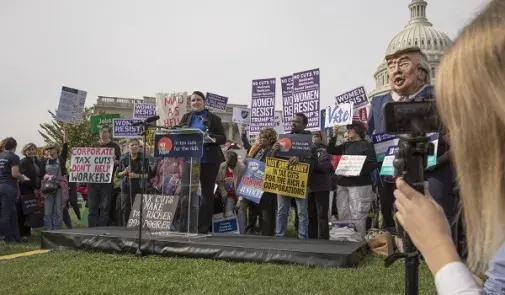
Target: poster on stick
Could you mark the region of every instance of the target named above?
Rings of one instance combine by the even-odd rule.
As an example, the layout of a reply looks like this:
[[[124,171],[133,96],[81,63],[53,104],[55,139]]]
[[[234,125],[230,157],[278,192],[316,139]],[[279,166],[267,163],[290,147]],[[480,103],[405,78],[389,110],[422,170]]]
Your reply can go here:
[[[133,114],[133,119],[144,119],[156,116],[156,105],[152,104],[144,103],[136,103],[135,105],[134,103]]]
[[[173,219],[178,202],[179,197],[178,195],[172,196],[148,194],[144,195],[142,215],[142,228],[145,229],[163,231],[170,231]],[[141,194],[136,194],[127,225],[127,228],[138,228],[140,224],[140,204]]]
[[[305,130],[316,131],[321,130],[320,107],[320,74],[319,69],[309,70],[293,74],[293,113],[304,113],[308,119],[308,124]]]
[[[232,121],[233,123],[242,124],[246,124],[246,125],[250,124],[250,109],[246,108],[234,107],[233,110],[232,117]]]
[[[115,153],[113,148],[93,147],[85,147],[81,148],[72,148],[69,182],[88,183],[111,183],[114,167]]]
[[[91,132],[94,134],[99,133],[101,126],[106,125],[110,126],[112,129],[113,123],[113,119],[116,118],[120,118],[120,114],[102,114],[98,115],[93,115],[90,117],[91,125]]]
[[[187,103],[188,101],[187,96],[187,92],[175,92],[171,93],[156,93],[156,111],[160,118],[158,125],[167,127],[171,127],[175,126],[179,124],[183,116],[187,111]]]
[[[295,165],[288,165],[288,160],[266,157],[265,171],[263,183],[263,191],[290,197],[301,198],[306,198],[308,182],[309,164],[305,163],[299,163]]]
[[[276,91],[275,78],[271,78],[267,79],[252,80],[252,91],[251,108],[250,131],[249,129],[250,134],[258,134],[263,128],[274,127],[275,113],[275,93]]]
[[[282,92],[283,110],[283,119],[284,131],[288,133],[291,132],[292,127],[293,107],[293,76],[292,75],[284,77],[281,77],[281,88]]]
[[[358,109],[364,107],[369,104],[368,103],[368,99],[365,90],[366,89],[362,86],[355,89],[354,89],[342,94],[335,97],[335,105],[337,105],[347,103],[351,103],[353,104],[355,109]]]
[[[140,121],[135,119],[130,119],[114,118],[113,121],[113,127],[112,125],[113,133],[113,138],[140,138],[142,133],[143,127],[142,125],[133,126],[134,123]]]
[[[74,124],[81,122],[85,103],[87,94],[87,92],[85,91],[63,86],[61,93],[58,107],[56,113],[56,120],[60,122]]]
[[[228,97],[226,97],[212,93],[207,92],[206,97],[205,105],[208,107],[213,108],[219,110],[226,111],[227,101],[228,103]]]
[[[326,117],[324,121],[325,123],[325,128],[330,128],[336,126],[345,126],[351,124],[353,119],[353,103],[346,103],[333,106],[328,106],[326,109]]]

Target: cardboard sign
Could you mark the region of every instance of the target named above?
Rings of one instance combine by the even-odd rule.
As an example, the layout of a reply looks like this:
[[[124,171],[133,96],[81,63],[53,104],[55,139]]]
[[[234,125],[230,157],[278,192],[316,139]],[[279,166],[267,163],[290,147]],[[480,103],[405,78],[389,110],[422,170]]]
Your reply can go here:
[[[148,194],[149,195],[144,195],[142,223],[142,228],[144,229],[168,231],[170,230],[177,205],[178,204],[179,196],[154,195]],[[127,228],[138,228],[140,224],[140,203],[141,195],[137,193],[127,225]]]
[[[73,148],[72,150],[69,182],[90,183],[111,183],[112,179],[112,175],[114,168],[115,153],[113,148],[106,148],[99,147],[95,148]]]
[[[267,157],[266,159],[265,172],[263,183],[263,191],[290,197],[301,198],[306,198],[308,182],[309,164],[305,163],[299,163],[295,165],[288,165],[288,161],[280,159]]]
[[[359,176],[361,172],[363,166],[366,160],[367,156],[363,155],[343,155],[340,160],[338,164],[337,168],[335,172],[336,175],[349,176]]]

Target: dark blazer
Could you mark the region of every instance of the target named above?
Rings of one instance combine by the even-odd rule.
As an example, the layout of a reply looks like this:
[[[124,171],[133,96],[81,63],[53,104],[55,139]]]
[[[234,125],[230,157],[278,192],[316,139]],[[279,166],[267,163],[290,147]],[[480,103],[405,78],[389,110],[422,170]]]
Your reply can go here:
[[[222,123],[220,117],[208,111],[208,131],[210,136],[216,139],[216,143],[205,143],[204,146],[207,162],[211,164],[220,164],[225,161],[224,155],[220,146],[226,143],[226,137]],[[191,122],[193,115],[192,111],[183,116],[179,124],[180,126],[190,127]]]
[[[40,169],[40,174],[38,175],[36,174],[36,170],[33,164],[33,159],[26,157],[20,161],[19,168],[20,173],[28,177],[31,180],[19,182],[20,194],[25,195],[33,194],[33,190],[39,190],[41,182],[37,188],[36,184],[36,180],[37,176],[42,180],[45,173],[44,169],[45,165],[40,160],[35,157],[34,159],[35,163]]]

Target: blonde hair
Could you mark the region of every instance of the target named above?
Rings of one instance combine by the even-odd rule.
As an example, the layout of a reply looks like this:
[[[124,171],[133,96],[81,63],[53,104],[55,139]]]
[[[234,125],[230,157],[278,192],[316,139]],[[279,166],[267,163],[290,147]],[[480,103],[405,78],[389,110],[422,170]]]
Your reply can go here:
[[[443,56],[438,76],[436,89],[437,101],[441,116],[451,135],[451,148],[460,188],[468,245],[468,259],[469,267],[481,275],[503,241],[503,232],[505,221],[505,157],[505,15],[505,0],[494,0],[464,30],[456,42]],[[491,140],[479,140],[484,134]],[[479,151],[487,151],[481,157]]]
[[[25,145],[22,150],[22,154],[25,156],[27,156],[26,154],[29,149],[34,148],[36,149],[37,148],[35,144],[33,143],[29,143]]]

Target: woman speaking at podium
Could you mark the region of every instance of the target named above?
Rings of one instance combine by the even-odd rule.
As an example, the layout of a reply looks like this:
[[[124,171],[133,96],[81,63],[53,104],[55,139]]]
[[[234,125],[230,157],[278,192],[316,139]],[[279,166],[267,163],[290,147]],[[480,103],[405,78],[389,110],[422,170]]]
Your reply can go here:
[[[223,125],[220,117],[214,114],[205,108],[205,95],[199,91],[194,91],[190,98],[191,111],[183,116],[179,125],[189,128],[194,128],[202,130],[208,137],[213,138],[215,142],[204,143],[203,154],[200,160],[200,171],[201,199],[198,217],[198,233],[206,234],[211,227],[214,208],[214,190],[216,179],[219,169],[220,164],[226,160],[219,145],[225,144],[226,138]],[[185,223],[181,219],[181,224]]]

